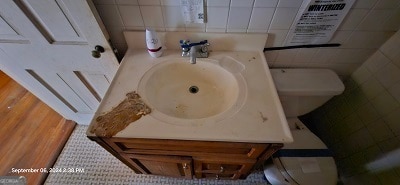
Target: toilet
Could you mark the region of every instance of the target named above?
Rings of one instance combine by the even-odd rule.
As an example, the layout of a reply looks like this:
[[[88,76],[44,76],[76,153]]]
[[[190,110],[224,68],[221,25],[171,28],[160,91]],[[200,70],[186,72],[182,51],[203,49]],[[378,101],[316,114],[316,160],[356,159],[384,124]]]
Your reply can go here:
[[[341,94],[344,90],[344,86],[336,73],[328,69],[270,69],[271,73],[294,140],[294,143],[285,144],[284,147],[273,155],[272,160],[268,160],[264,165],[264,173],[268,181],[273,185],[277,184],[304,185],[318,185],[322,184],[327,185],[331,184],[333,185],[337,183],[337,168],[331,152],[324,143],[303,124],[297,117],[310,112],[321,106],[334,96]]]

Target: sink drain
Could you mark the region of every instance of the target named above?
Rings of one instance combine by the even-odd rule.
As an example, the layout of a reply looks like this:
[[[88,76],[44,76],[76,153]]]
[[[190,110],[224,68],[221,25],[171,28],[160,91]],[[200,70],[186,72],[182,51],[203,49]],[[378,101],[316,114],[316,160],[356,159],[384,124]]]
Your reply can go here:
[[[199,90],[200,89],[196,86],[193,86],[189,87],[189,92],[193,94],[196,94]]]

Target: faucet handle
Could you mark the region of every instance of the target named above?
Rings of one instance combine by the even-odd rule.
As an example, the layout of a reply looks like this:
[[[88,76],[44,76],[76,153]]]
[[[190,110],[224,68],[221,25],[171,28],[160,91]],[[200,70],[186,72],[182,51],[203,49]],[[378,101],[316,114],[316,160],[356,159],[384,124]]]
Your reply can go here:
[[[208,44],[208,40],[204,40],[197,43],[190,43],[190,41],[188,40],[180,40],[181,49],[182,48],[191,48],[192,46],[203,45]]]
[[[183,45],[189,45],[190,44],[190,40],[180,40],[180,44]]]
[[[189,45],[190,47],[190,41],[188,40],[180,40],[180,45],[182,49],[183,52],[188,52],[190,48]]]
[[[182,49],[188,48],[192,47],[191,46],[190,40],[180,40],[180,45]]]
[[[208,52],[208,46],[211,44],[208,43],[206,43],[202,45],[201,48],[201,52],[205,53]]]
[[[207,45],[208,46],[209,45],[208,40],[205,40],[201,41],[197,44],[200,45]]]

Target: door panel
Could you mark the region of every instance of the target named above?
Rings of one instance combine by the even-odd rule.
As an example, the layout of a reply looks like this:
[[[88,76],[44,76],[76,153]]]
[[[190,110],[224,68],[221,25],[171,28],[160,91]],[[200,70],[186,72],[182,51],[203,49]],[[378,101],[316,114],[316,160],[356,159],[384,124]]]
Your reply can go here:
[[[77,83],[75,82],[81,81],[78,77],[74,72],[59,72],[61,73],[57,73],[57,76],[62,79],[69,88],[74,91],[74,93],[91,109],[89,110],[94,110],[98,107],[99,103],[99,100],[93,95],[89,89],[84,83],[85,82]]]
[[[18,0],[20,5],[25,7],[20,8],[24,10],[26,15],[32,15],[28,18],[30,18],[32,22],[35,22],[38,29],[44,36],[44,37],[48,38],[51,44],[87,44],[86,40],[82,36],[79,27],[77,27],[75,21],[70,14],[70,13],[62,0],[39,0],[41,1],[33,0]]]
[[[12,27],[6,22],[4,20],[1,16],[0,19],[0,35],[18,35]]]
[[[78,111],[74,106],[69,103],[69,101],[65,100],[57,91],[44,80],[34,71],[29,69],[26,69],[27,72],[45,88],[50,92],[57,98],[66,106],[70,109],[75,113],[79,112]],[[26,77],[22,80],[26,80],[27,79]]]
[[[43,84],[47,84],[51,87],[64,99],[72,105],[77,112],[87,112],[91,111],[91,108],[86,103],[81,96],[77,93],[61,78],[59,74],[55,73],[48,73],[39,71],[31,70],[38,76],[39,76]]]
[[[24,44],[30,43],[28,39],[27,39],[18,32],[16,28],[14,28],[5,18],[4,19],[2,14],[0,11],[0,43],[17,43],[21,44],[26,43]]]
[[[13,78],[24,82],[21,84],[29,84],[33,80],[39,82],[25,87],[67,119],[71,119],[81,124],[88,124],[91,117],[98,106],[116,72],[119,65],[109,45],[86,0],[2,0],[0,8],[0,48],[7,57],[0,60],[5,72]],[[91,52],[97,44],[104,47],[105,51],[99,59],[91,57]],[[12,76],[16,73],[22,77]],[[24,71],[28,75],[20,75]],[[54,102],[54,97],[60,100]],[[49,91],[52,96],[48,98]]]
[[[97,72],[85,71],[87,72],[82,72],[82,74],[87,80],[91,85],[95,84],[93,87],[99,94],[102,97],[104,97],[105,93],[106,93],[107,89],[111,82],[110,81],[106,75],[99,73],[101,72]]]

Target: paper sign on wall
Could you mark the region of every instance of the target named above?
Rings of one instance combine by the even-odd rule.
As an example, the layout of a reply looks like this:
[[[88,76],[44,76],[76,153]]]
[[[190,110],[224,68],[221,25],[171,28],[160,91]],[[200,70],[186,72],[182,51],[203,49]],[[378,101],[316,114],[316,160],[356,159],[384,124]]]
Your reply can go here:
[[[289,32],[285,45],[294,45],[317,44],[322,44],[326,43],[330,40],[344,18],[349,11],[355,1],[356,0],[306,0],[308,1],[307,5],[305,9],[300,9],[302,12],[302,14],[296,17],[295,23]]]
[[[203,0],[181,0],[181,4],[182,14],[186,23],[204,23],[204,7]]]

